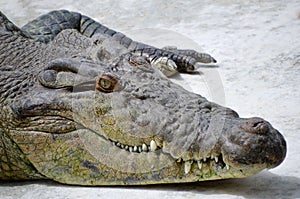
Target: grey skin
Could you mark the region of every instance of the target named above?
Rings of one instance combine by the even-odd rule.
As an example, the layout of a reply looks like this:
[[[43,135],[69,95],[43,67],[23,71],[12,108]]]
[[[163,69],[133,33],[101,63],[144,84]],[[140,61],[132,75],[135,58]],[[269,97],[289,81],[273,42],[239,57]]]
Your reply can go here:
[[[189,50],[162,50],[132,41],[125,43],[113,35],[122,33],[107,34],[112,30],[104,32],[97,31],[102,25],[80,14],[66,11],[54,11],[37,19],[20,29],[13,24],[1,13],[0,18],[0,150],[0,180],[49,179],[62,183],[93,186],[98,185],[134,185],[188,182],[229,178],[238,178],[250,176],[262,170],[276,167],[284,160],[286,153],[286,143],[282,135],[266,121],[260,118],[240,118],[235,111],[208,101],[201,96],[187,91],[180,86],[170,81],[163,73],[171,68],[180,72],[190,72],[196,64],[208,58],[214,63],[213,58],[206,54],[204,59],[201,53]],[[55,33],[47,32],[48,23],[54,26]],[[94,25],[83,28],[86,20],[91,20]],[[133,50],[129,45],[136,46]]]

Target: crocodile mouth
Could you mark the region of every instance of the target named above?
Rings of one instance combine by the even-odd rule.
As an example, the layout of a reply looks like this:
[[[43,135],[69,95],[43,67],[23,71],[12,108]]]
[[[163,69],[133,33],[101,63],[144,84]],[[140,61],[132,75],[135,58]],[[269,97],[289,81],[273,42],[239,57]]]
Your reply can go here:
[[[184,172],[185,176],[191,173],[194,173],[199,175],[199,171],[202,175],[207,175],[207,173],[211,173],[213,167],[216,172],[225,172],[229,170],[230,166],[224,162],[222,153],[218,154],[220,155],[212,155],[202,158],[198,160],[193,160],[195,159],[183,161],[182,158],[176,159],[174,157],[174,162],[181,167]],[[154,140],[151,140],[150,144],[149,145],[143,144],[139,146],[132,146],[123,144],[120,142],[116,142],[110,139],[109,140],[111,143],[112,147],[116,147],[120,150],[136,154],[143,154],[145,155],[149,153],[159,151],[163,153],[163,147],[159,147]]]
[[[143,144],[140,146],[132,146],[123,144],[119,142],[112,141],[110,138],[109,140],[112,144],[112,146],[115,146],[122,150],[123,150],[135,153],[143,153],[154,152],[154,151],[162,149],[162,147],[157,146],[156,142],[153,140],[152,139],[149,145]],[[183,162],[186,166],[184,167],[189,168],[188,164],[192,165],[191,164],[195,163],[198,165],[199,169],[201,169],[203,164],[210,164],[212,160],[213,161],[220,167],[229,169],[229,165],[226,165],[226,164],[223,159],[223,155],[221,154],[217,155],[213,155],[202,158],[199,160],[191,160],[183,161],[182,158],[177,159],[176,162]]]

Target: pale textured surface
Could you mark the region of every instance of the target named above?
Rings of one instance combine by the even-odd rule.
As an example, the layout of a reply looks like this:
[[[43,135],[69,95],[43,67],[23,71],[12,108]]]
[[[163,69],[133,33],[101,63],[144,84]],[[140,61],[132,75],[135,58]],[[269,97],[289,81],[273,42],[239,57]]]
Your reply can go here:
[[[300,131],[300,58],[300,1],[296,0],[284,1],[254,1],[244,2],[232,0],[204,1],[199,2],[195,0],[182,2],[172,1],[137,1],[131,0],[121,1],[76,1],[66,0],[56,1],[34,1],[0,0],[1,10],[16,24],[21,25],[34,18],[51,10],[62,8],[80,12],[92,17],[111,28],[124,32],[135,39],[145,42],[151,42],[160,46],[167,44],[175,44],[182,47],[193,47],[212,54],[219,61],[220,69],[211,71],[204,68],[202,76],[194,75],[185,75],[175,78],[184,83],[190,89],[236,110],[242,117],[259,116],[268,120],[285,136],[288,146],[288,152],[286,160],[278,167],[250,178],[176,185],[163,185],[140,187],[96,187],[92,188],[84,187],[64,186],[50,182],[37,182],[1,183],[0,188],[0,199],[21,198],[121,198],[127,197],[136,198],[270,198],[300,198],[300,153],[299,149]],[[218,72],[222,81],[216,76]]]

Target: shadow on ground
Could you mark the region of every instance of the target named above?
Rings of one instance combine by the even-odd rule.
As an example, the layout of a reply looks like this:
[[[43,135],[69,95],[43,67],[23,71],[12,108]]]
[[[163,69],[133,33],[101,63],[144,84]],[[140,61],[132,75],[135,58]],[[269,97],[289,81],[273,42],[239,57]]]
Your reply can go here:
[[[279,176],[266,171],[255,176],[243,179],[230,179],[226,180],[212,181],[192,183],[188,183],[180,185],[174,185],[158,186],[158,185],[147,187],[153,189],[158,189],[168,191],[172,190],[175,191],[184,191],[197,193],[201,193],[205,195],[210,195],[227,194],[231,195],[242,196],[246,198],[300,198],[300,178],[289,176]]]
[[[8,198],[14,196],[30,195],[29,193],[32,187],[41,186],[42,192],[46,193],[54,189],[63,189],[66,195],[70,192],[74,191],[74,189],[83,193],[87,192],[92,193],[102,193],[108,189],[115,194],[125,190],[129,192],[142,191],[147,191],[147,193],[155,192],[170,193],[170,191],[176,195],[176,193],[185,193],[190,196],[203,195],[211,196],[214,195],[228,195],[241,196],[245,198],[299,198],[300,196],[300,178],[289,176],[279,176],[266,171],[255,176],[243,179],[234,179],[214,181],[199,182],[195,183],[173,184],[138,186],[130,186],[126,187],[122,186],[110,187],[85,187],[64,185],[56,183],[52,181],[35,181],[13,182],[6,182],[0,181],[0,198]],[[18,190],[20,194],[18,194],[13,190]]]

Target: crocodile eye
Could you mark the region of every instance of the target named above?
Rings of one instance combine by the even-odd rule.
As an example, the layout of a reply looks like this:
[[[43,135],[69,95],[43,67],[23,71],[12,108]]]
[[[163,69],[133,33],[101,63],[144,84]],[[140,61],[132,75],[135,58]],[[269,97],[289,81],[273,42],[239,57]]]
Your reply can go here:
[[[99,84],[101,88],[108,90],[112,87],[112,82],[111,81],[107,79],[101,78]]]
[[[113,76],[109,74],[103,73],[103,74],[99,76],[96,80],[96,89],[103,92],[108,92],[106,93],[112,92],[116,90],[116,88],[119,88],[118,82],[116,78]]]

